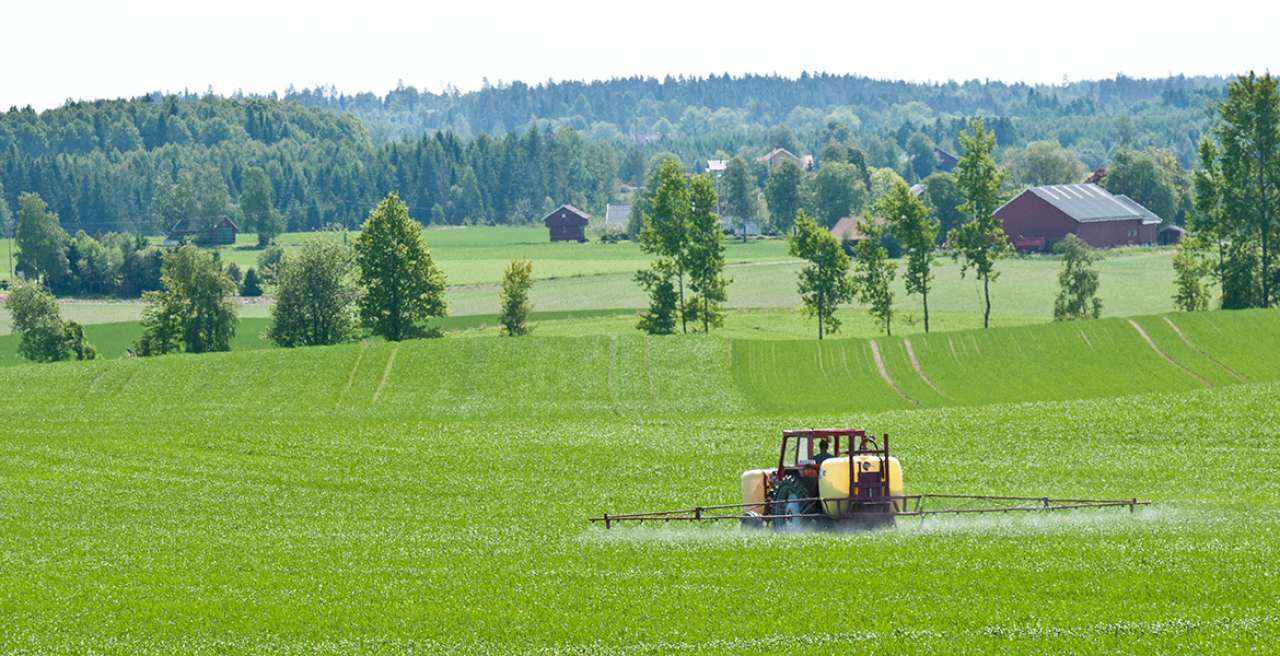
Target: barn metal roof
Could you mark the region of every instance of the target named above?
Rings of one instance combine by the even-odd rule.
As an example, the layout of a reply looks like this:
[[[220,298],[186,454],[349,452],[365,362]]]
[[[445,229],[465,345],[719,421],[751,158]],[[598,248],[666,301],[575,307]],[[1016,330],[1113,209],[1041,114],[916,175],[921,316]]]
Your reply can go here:
[[[1160,218],[1133,200],[1123,195],[1118,196],[1095,184],[1073,184],[1069,185],[1053,185],[1030,188],[1024,192],[1036,195],[1076,221],[1083,223],[1132,220],[1139,219],[1145,224],[1161,222]]]

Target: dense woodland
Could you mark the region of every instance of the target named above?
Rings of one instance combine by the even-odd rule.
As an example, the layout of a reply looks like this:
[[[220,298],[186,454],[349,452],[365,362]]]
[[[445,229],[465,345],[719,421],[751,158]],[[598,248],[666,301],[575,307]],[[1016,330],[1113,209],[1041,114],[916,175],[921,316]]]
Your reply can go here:
[[[228,214],[255,230],[252,218],[241,215],[239,204],[248,170],[262,168],[270,182],[272,201],[290,230],[314,230],[333,224],[356,225],[388,191],[398,191],[416,218],[425,223],[523,223],[564,201],[600,214],[606,202],[628,198],[620,183],[642,185],[658,156],[676,155],[688,170],[699,170],[707,158],[740,155],[747,161],[774,145],[828,159],[857,164],[870,191],[872,170],[889,169],[910,182],[925,178],[933,167],[920,156],[936,145],[953,150],[968,117],[983,115],[995,133],[1000,154],[1012,166],[1026,145],[1038,141],[1070,154],[1069,175],[1109,163],[1127,154],[1153,152],[1185,169],[1196,160],[1198,140],[1211,121],[1210,106],[1224,95],[1224,78],[1117,79],[1041,87],[993,82],[910,84],[848,76],[806,75],[796,79],[767,76],[611,80],[591,83],[497,84],[476,92],[432,94],[401,86],[385,95],[343,96],[330,89],[290,91],[282,97],[152,94],[129,100],[75,102],[44,112],[15,108],[0,115],[0,184],[7,207],[16,208],[20,192],[37,192],[69,233],[162,232],[176,213]],[[766,173],[753,165],[751,188],[763,195]],[[191,198],[175,202],[175,187]]]

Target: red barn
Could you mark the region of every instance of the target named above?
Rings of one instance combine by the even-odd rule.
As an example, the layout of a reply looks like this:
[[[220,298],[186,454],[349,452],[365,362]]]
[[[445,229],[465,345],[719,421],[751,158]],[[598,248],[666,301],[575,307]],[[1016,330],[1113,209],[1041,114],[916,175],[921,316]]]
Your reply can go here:
[[[569,204],[564,204],[545,216],[542,221],[549,230],[551,241],[571,241],[586,242],[585,229],[589,222],[590,215]]]
[[[1028,189],[995,211],[996,216],[1002,220],[1005,232],[1012,243],[1020,251],[1045,250],[1069,234],[1075,234],[1093,247],[1104,248],[1128,245],[1155,245],[1161,219],[1135,201],[1123,195],[1114,195],[1096,184],[1073,184],[1044,186]]]

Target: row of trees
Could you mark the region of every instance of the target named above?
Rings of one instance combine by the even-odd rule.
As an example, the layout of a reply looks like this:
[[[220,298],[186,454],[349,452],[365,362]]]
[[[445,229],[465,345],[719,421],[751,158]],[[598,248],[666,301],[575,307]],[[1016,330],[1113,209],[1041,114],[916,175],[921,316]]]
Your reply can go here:
[[[1269,73],[1261,76],[1251,73],[1230,83],[1226,99],[1217,108],[1217,119],[1210,136],[1206,136],[1200,146],[1200,162],[1194,174],[1195,211],[1189,224],[1193,235],[1181,243],[1175,261],[1177,289],[1175,300],[1182,309],[1193,310],[1206,309],[1211,295],[1206,285],[1217,284],[1222,308],[1270,307],[1280,302],[1280,273],[1275,252],[1280,245],[1280,98],[1276,80]]]

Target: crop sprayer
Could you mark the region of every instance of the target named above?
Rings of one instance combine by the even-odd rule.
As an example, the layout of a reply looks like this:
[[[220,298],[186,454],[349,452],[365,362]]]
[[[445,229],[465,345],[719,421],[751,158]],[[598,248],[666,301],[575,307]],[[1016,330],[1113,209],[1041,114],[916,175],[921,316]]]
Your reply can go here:
[[[1132,511],[1151,503],[1134,498],[1116,500],[945,494],[904,494],[902,466],[890,453],[888,433],[876,437],[858,429],[806,429],[783,431],[777,467],[744,471],[741,476],[742,503],[702,506],[678,510],[604,515],[588,519],[609,529],[620,523],[738,521],[744,527],[783,527],[800,525],[837,528],[876,528],[896,525],[896,518],[986,513],[1039,512],[1095,508],[1126,508]]]

